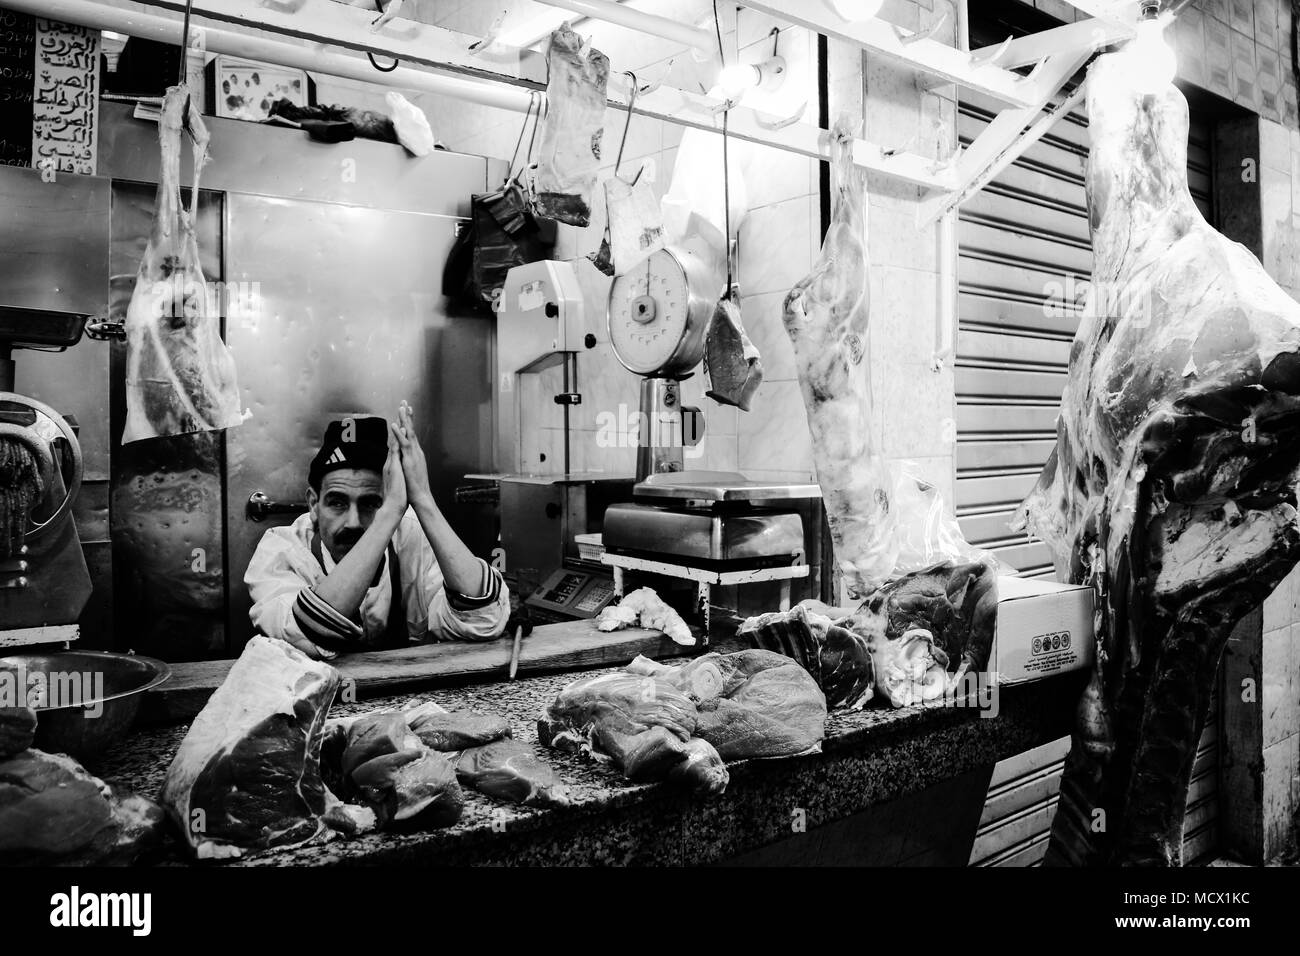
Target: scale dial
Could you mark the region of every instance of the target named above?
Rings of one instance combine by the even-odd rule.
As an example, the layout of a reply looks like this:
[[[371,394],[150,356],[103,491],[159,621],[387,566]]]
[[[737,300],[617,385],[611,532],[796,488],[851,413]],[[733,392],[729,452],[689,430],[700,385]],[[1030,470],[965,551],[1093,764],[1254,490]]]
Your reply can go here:
[[[608,324],[611,343],[618,358],[625,367],[636,374],[673,376],[689,374],[702,359],[705,335],[713,306],[707,295],[707,272],[689,252],[664,249],[655,253],[643,264],[615,278],[611,286],[608,304]]]

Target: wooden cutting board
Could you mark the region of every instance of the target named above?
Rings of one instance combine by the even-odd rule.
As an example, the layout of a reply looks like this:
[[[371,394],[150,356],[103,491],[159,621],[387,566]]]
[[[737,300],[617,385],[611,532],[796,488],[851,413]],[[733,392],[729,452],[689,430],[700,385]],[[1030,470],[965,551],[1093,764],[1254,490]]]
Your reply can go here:
[[[354,680],[357,698],[376,697],[413,687],[506,680],[513,644],[512,635],[486,643],[456,642],[414,645],[408,648],[344,655],[331,662],[346,680]],[[606,633],[598,631],[591,619],[537,626],[521,643],[518,676],[626,664],[639,655],[657,658],[687,655],[694,649],[678,645],[658,631],[635,628]],[[144,696],[141,720],[150,723],[176,723],[192,721],[230,671],[233,659],[173,664],[171,678]]]

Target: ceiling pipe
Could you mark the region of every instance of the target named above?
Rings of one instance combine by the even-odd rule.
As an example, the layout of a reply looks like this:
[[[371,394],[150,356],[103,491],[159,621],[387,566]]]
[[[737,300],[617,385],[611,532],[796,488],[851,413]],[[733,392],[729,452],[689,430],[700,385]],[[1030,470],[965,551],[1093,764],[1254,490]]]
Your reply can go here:
[[[716,37],[712,31],[646,12],[609,0],[538,0],[543,4],[568,10],[586,17],[597,19],[681,44],[707,54],[716,53]]]

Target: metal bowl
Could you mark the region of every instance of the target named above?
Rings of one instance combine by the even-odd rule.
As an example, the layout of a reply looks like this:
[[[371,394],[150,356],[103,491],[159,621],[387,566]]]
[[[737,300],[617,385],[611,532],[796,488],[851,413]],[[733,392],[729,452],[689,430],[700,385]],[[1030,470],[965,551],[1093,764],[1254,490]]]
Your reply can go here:
[[[0,657],[0,703],[9,703],[5,698],[16,691],[19,703],[28,703],[37,711],[38,721],[34,746],[44,751],[68,754],[84,762],[93,761],[121,740],[130,729],[138,713],[144,692],[160,685],[172,675],[169,665],[154,658],[110,652],[77,650],[46,653],[23,653]]]

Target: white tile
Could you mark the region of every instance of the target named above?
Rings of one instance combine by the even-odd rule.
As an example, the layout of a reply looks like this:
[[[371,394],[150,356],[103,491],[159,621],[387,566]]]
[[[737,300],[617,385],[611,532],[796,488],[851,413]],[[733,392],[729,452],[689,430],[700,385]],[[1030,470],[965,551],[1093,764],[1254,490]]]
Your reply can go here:
[[[1259,122],[1260,144],[1260,166],[1271,166],[1281,169],[1290,169],[1291,135],[1287,127],[1273,121],[1261,118]]]
[[[748,335],[760,354],[763,365],[765,381],[795,380],[797,376],[794,349],[784,325],[783,310],[786,292],[774,292],[744,297],[741,304],[742,320]]]
[[[952,441],[955,431],[954,373],[950,366],[935,372],[928,364],[886,365],[880,372],[882,388],[876,390],[880,402],[882,427],[881,446],[884,454],[891,458],[951,458],[954,451]]]
[[[745,219],[740,232],[739,259],[741,288],[746,295],[788,290],[810,270],[812,262],[813,222],[814,202],[808,196],[789,200],[755,210]]]
[[[801,393],[797,382],[763,382],[755,397],[751,413],[741,416],[738,423],[740,469],[747,474],[752,470],[811,470],[813,460],[812,445]]]

